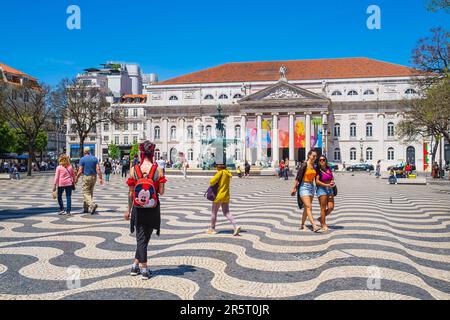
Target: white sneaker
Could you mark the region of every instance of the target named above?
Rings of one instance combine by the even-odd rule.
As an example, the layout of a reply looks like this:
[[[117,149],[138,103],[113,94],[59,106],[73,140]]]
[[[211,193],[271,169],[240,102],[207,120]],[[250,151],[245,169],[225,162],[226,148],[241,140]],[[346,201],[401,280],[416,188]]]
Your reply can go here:
[[[59,212],[58,215],[66,215],[67,214],[65,210],[63,210]]]
[[[239,234],[241,231],[241,227],[237,227],[234,231],[233,236],[235,236],[239,235]]]

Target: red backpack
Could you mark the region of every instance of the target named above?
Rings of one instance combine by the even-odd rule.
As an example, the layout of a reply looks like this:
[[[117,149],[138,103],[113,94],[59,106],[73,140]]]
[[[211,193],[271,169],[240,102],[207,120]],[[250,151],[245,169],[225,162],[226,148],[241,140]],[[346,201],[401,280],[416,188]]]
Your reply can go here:
[[[134,168],[136,174],[137,180],[133,190],[133,203],[136,208],[155,208],[158,204],[157,188],[153,179],[158,166],[155,162],[152,167],[149,174],[144,176],[141,170],[140,165],[135,165]]]

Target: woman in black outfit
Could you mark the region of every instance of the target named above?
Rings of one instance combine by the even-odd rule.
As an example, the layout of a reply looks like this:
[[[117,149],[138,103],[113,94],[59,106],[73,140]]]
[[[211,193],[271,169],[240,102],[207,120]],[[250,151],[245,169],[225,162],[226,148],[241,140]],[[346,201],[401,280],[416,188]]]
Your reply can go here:
[[[164,195],[164,185],[167,181],[164,175],[162,168],[159,167],[154,160],[155,145],[149,141],[145,141],[139,145],[141,163],[130,169],[130,177],[127,182],[129,186],[129,193],[128,210],[125,214],[125,220],[131,220],[130,224],[132,233],[136,230],[137,247],[134,261],[130,275],[135,276],[141,274],[142,280],[147,280],[151,276],[147,266],[147,252],[148,246],[152,232],[156,229],[158,237],[160,233],[160,221],[161,223],[159,195],[158,198],[158,205],[154,208],[137,208],[133,206],[133,195],[134,187],[139,177],[135,168],[139,166],[140,170],[144,176],[148,175],[151,171],[152,167],[156,165],[156,170],[152,179],[155,183],[156,190],[157,194]]]

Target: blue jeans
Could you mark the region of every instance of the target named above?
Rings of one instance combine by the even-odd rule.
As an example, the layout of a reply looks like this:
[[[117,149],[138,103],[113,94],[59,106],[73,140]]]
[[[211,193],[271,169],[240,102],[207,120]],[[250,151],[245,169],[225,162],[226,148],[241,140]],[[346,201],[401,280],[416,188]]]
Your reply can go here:
[[[106,181],[110,181],[110,173],[105,173],[105,179]]]
[[[57,197],[59,206],[60,207],[60,211],[64,210],[64,205],[62,197],[62,195],[64,191],[66,192],[67,208],[66,210],[68,213],[71,212],[71,200],[72,190],[72,186],[65,186],[63,187],[58,187]]]

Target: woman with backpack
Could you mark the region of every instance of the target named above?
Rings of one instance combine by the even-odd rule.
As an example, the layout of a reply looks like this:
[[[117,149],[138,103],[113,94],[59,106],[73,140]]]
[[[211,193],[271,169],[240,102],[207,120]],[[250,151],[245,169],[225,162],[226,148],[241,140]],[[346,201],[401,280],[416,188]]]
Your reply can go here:
[[[70,164],[69,158],[66,154],[62,154],[59,159],[59,164],[55,172],[55,177],[53,189],[54,194],[57,189],[57,196],[60,212],[57,214],[62,215],[71,215],[71,200],[72,192],[74,189],[75,172]],[[66,196],[67,206],[65,210],[62,195],[65,191]]]
[[[143,280],[149,279],[151,275],[147,265],[147,255],[148,245],[154,229],[159,237],[160,233],[160,227],[161,221],[159,196],[164,194],[164,186],[167,181],[162,170],[154,160],[155,145],[149,141],[145,141],[139,145],[141,163],[131,168],[130,173],[130,177],[127,182],[129,189],[128,211],[124,214],[125,220],[131,220],[131,234],[136,230],[137,247],[133,264],[131,270],[131,275],[136,276],[140,274]]]
[[[323,231],[327,231],[328,227],[326,223],[326,217],[330,215],[334,208],[334,191],[333,187],[335,187],[334,179],[332,171],[328,164],[327,158],[323,155],[320,155],[318,163],[316,181],[316,195],[318,198],[321,210],[321,216],[319,220]]]
[[[295,184],[291,192],[291,196],[297,195],[299,207],[303,206],[303,212],[301,225],[300,230],[306,230],[305,224],[307,217],[310,222],[315,233],[320,229],[315,225],[314,220],[312,213],[312,204],[315,192],[314,187],[314,183],[317,173],[317,172],[314,166],[317,156],[316,151],[312,150],[308,152],[307,159],[300,167],[295,180]]]
[[[217,165],[218,172],[210,179],[210,186],[212,187],[216,186],[217,190],[216,196],[214,200],[212,205],[211,216],[211,228],[207,230],[207,234],[217,234],[215,229],[219,208],[221,208],[224,215],[230,222],[233,226],[234,229],[233,236],[238,236],[241,230],[241,227],[237,226],[236,222],[229,209],[230,195],[230,184],[232,175],[226,167],[225,165]]]

